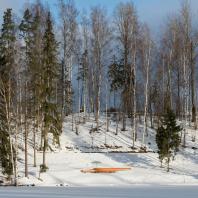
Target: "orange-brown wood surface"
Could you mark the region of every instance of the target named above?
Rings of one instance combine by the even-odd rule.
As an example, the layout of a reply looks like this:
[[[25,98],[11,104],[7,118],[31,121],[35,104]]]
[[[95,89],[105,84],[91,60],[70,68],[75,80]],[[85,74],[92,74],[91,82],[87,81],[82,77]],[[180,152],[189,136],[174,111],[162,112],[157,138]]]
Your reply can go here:
[[[120,171],[124,171],[131,170],[131,168],[93,168],[89,169],[85,169],[81,170],[81,172],[86,173],[114,173]]]

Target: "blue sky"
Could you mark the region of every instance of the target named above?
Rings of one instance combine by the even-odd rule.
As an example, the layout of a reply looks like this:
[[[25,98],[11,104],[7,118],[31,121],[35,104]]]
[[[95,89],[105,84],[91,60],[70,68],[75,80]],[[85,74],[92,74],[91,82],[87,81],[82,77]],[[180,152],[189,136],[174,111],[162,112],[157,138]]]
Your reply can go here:
[[[152,30],[156,32],[158,31],[168,15],[172,14],[177,11],[180,7],[182,0],[130,0],[135,3],[134,4],[137,10],[139,18],[142,22],[146,22],[150,26]],[[113,12],[114,9],[119,2],[126,2],[129,0],[75,0],[75,3],[78,9],[78,10],[82,11],[84,9],[88,10],[91,7],[96,5],[100,5],[106,7],[109,14]],[[11,7],[12,7],[16,14],[20,16],[22,12],[23,4],[26,2],[31,2],[35,0],[0,0],[0,18],[2,18],[3,12],[6,8]],[[58,0],[42,0],[43,2],[47,2],[54,13],[56,13],[57,8],[56,3],[57,5]],[[198,22],[198,20],[198,7],[198,0],[190,0],[192,9],[196,16]],[[0,23],[1,21],[3,19],[0,19]]]

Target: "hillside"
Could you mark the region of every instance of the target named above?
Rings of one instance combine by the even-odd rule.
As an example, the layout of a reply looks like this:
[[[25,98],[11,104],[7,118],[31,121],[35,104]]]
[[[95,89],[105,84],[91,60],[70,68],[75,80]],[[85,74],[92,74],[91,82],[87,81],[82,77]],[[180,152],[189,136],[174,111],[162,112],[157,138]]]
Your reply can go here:
[[[78,128],[78,136],[75,131],[72,131],[72,117],[67,117],[65,120],[61,137],[61,147],[57,148],[51,145],[52,151],[47,151],[47,162],[49,169],[46,173],[41,173],[39,176],[39,166],[42,162],[42,153],[37,153],[37,167],[33,168],[33,151],[31,145],[29,147],[29,178],[24,178],[24,154],[21,149],[19,154],[20,158],[18,166],[19,172],[19,185],[25,185],[52,186],[123,186],[135,184],[160,184],[164,185],[175,184],[194,184],[198,185],[198,143],[192,141],[192,137],[196,131],[188,128],[187,144],[187,148],[181,148],[175,159],[171,164],[171,169],[168,174],[163,166],[161,169],[156,148],[155,139],[155,130],[148,128],[148,137],[146,137],[146,147],[147,152],[142,152],[141,148],[142,125],[138,125],[138,135],[134,150],[132,146],[131,129],[128,121],[127,126],[127,131],[121,131],[121,125],[119,125],[119,131],[118,135],[115,135],[115,131],[116,123],[111,119],[109,130],[109,132],[106,132],[105,116],[101,116],[100,125],[101,127],[99,132],[89,133],[94,124],[94,119],[92,115],[86,124],[81,123]],[[87,168],[91,168],[93,167],[132,167],[130,171],[107,174],[82,173],[81,170]]]

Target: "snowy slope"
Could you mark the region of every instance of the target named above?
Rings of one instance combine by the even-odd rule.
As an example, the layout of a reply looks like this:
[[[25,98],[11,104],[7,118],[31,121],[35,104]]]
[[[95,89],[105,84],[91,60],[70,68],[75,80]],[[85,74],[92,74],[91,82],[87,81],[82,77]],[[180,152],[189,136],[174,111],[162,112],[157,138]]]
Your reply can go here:
[[[94,120],[93,116],[91,116],[86,123],[86,124],[81,123],[78,127],[78,131],[79,135],[76,135],[75,131],[75,127],[74,126],[74,131],[72,133],[72,125],[71,127],[72,118],[70,117],[66,118],[66,122],[64,124],[64,131],[67,137],[67,141],[66,144],[83,152],[140,152],[142,134],[141,131],[143,131],[143,126],[139,125],[138,126],[138,140],[135,145],[135,149],[131,148],[133,147],[132,134],[132,129],[128,126],[130,126],[130,122],[128,120],[127,127],[127,131],[121,131],[122,126],[119,123],[119,131],[118,135],[115,135],[116,131],[116,123],[111,120],[110,123],[109,131],[107,133],[106,129],[106,125],[105,116],[103,116],[101,120],[100,118],[100,123],[99,125],[101,126],[99,132],[94,132],[90,134],[90,130],[95,127]],[[151,152],[156,149],[156,146],[153,140],[154,140],[154,131],[148,128],[149,132],[149,136],[146,140],[147,150]],[[82,122],[83,122],[81,118],[80,120]],[[75,119],[78,121],[78,118]],[[151,143],[150,145],[147,143]]]
[[[109,186],[126,186],[134,184],[194,184],[198,185],[198,150],[192,148],[198,148],[198,144],[191,141],[192,135],[195,131],[189,129],[187,139],[187,148],[181,148],[179,153],[171,164],[171,170],[168,174],[165,168],[160,168],[160,165],[156,151],[155,138],[155,130],[149,129],[149,135],[146,139],[148,153],[142,153],[140,148],[142,135],[143,126],[138,125],[138,136],[137,141],[135,144],[135,149],[132,148],[132,136],[130,127],[130,121],[128,124],[128,130],[124,132],[119,131],[118,135],[115,135],[115,129],[116,125],[112,120],[110,126],[110,131],[106,133],[105,116],[100,121],[102,127],[98,133],[90,134],[89,132],[92,127],[94,127],[94,120],[93,115],[86,124],[81,123],[79,126],[79,135],[76,135],[75,128],[72,132],[72,117],[66,117],[61,138],[61,148],[54,148],[54,152],[48,151],[47,156],[47,163],[49,170],[45,173],[39,174],[39,166],[42,162],[42,153],[37,153],[37,168],[32,167],[33,161],[33,151],[31,147],[29,147],[29,178],[24,178],[24,155],[22,151],[20,153],[19,174],[20,178],[19,180],[20,184],[33,184],[41,186]],[[131,171],[120,172],[109,174],[104,174],[82,173],[81,170],[85,168],[91,168],[93,167],[131,167]],[[119,127],[121,130],[121,125]]]

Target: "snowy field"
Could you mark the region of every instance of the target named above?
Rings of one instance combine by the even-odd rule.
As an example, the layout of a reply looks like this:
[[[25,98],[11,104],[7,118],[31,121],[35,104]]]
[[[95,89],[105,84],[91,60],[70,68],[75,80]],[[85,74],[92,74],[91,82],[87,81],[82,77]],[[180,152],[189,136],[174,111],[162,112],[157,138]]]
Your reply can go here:
[[[0,197],[5,198],[12,198],[16,197],[27,198],[105,198],[143,198],[165,198],[169,197],[176,198],[197,198],[198,190],[197,186],[139,186],[134,186],[129,188],[100,188],[96,187],[90,188],[53,188],[24,188],[0,188]]]
[[[198,143],[191,140],[194,135],[195,131],[189,129],[187,139],[187,148],[180,148],[180,151],[171,165],[170,173],[167,173],[165,167],[160,167],[155,141],[155,131],[149,128],[148,137],[146,136],[146,140],[147,153],[142,153],[140,147],[141,149],[142,126],[138,124],[138,138],[134,149],[132,147],[131,129],[128,122],[126,132],[121,131],[121,123],[119,126],[119,131],[118,135],[115,135],[115,123],[111,120],[110,127],[110,131],[106,132],[105,117],[101,122],[102,126],[99,133],[90,134],[89,132],[92,127],[94,122],[92,117],[86,124],[81,123],[79,126],[79,135],[76,135],[75,130],[72,131],[71,117],[65,119],[63,131],[61,138],[61,147],[58,148],[51,146],[52,151],[47,151],[47,163],[49,170],[45,173],[39,174],[39,165],[42,164],[42,152],[37,152],[37,168],[33,167],[33,150],[31,146],[29,148],[29,178],[24,178],[24,153],[20,149],[19,157],[20,157],[18,165],[19,169],[19,185],[51,186],[89,187],[130,187],[134,185],[143,185],[147,184],[156,185],[198,185]],[[81,173],[81,169],[94,168],[96,167],[117,167],[126,168],[130,166],[131,170],[127,171],[108,174]],[[31,136],[30,138],[30,146],[31,144]]]

